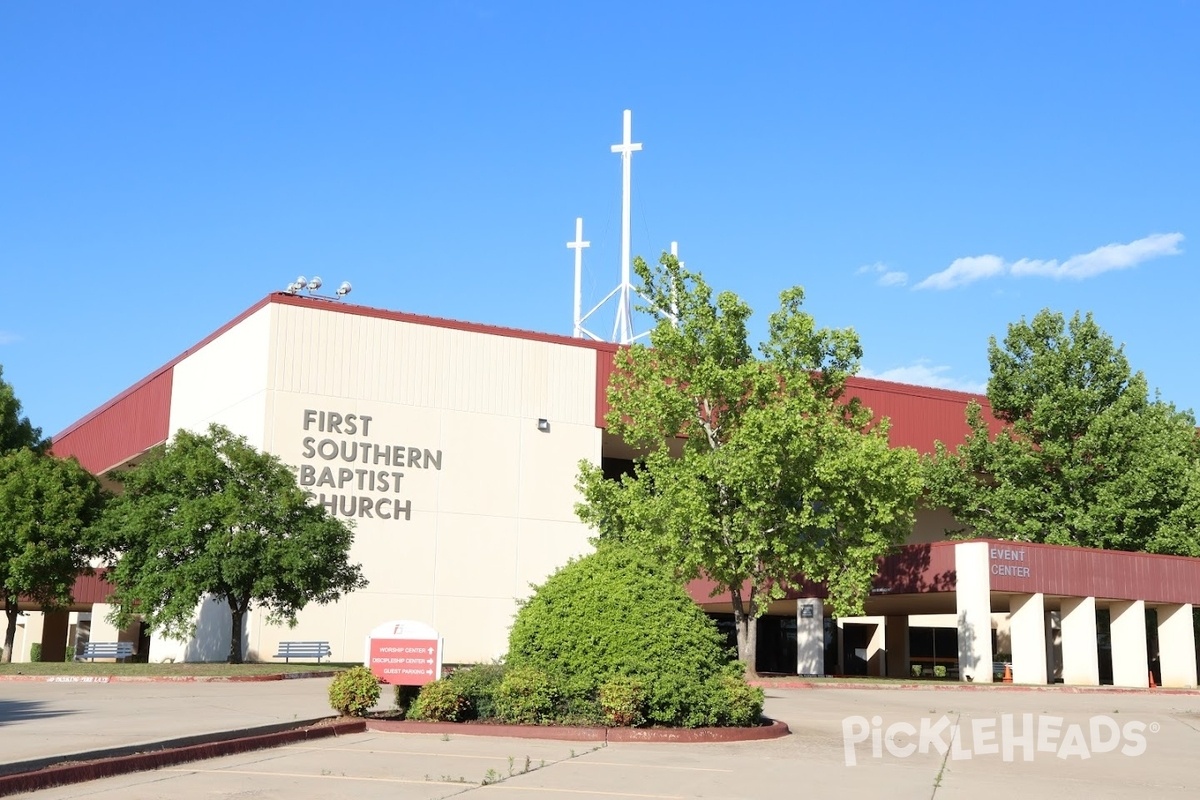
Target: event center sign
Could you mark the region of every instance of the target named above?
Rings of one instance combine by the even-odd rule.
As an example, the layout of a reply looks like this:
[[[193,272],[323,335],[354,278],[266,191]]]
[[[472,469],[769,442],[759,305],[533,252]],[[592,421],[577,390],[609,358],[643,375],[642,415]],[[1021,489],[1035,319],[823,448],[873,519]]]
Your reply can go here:
[[[419,686],[434,681],[441,675],[443,643],[436,630],[421,622],[402,620],[393,620],[377,626],[367,635],[365,664],[377,678],[386,683],[397,685],[412,685]]]

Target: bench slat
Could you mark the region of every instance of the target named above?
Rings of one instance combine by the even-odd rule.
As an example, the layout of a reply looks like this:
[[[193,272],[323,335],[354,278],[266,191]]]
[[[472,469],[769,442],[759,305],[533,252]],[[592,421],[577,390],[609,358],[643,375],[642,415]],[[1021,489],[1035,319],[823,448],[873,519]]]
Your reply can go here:
[[[87,642],[82,645],[77,654],[77,658],[92,660],[99,658],[128,658],[134,654],[133,642]]]
[[[321,658],[328,657],[332,654],[328,641],[285,641],[279,643],[278,651],[275,655],[276,658],[284,658],[286,663],[291,658],[314,658],[319,662]]]

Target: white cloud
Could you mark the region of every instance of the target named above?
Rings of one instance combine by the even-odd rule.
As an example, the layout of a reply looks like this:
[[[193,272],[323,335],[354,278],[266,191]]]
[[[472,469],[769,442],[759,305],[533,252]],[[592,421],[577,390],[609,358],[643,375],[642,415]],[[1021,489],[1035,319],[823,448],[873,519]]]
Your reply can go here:
[[[913,385],[948,389],[978,394],[986,394],[986,382],[976,382],[957,378],[949,374],[951,367],[942,365],[932,365],[926,360],[920,360],[913,364],[894,368],[877,373],[865,368],[858,373],[864,377]]]
[[[1126,244],[1114,243],[1100,247],[1088,253],[1073,255],[1061,263],[1057,260],[1023,259],[1010,263],[995,255],[976,256],[956,259],[947,269],[929,276],[916,285],[915,289],[934,289],[943,290],[964,286],[982,279],[1007,274],[1018,277],[1031,276],[1081,280],[1099,275],[1109,271],[1131,268],[1151,259],[1182,253],[1179,246],[1185,237],[1180,233],[1154,234]]]
[[[862,274],[866,273],[878,275],[879,276],[876,281],[877,285],[886,287],[895,286],[902,286],[906,284],[908,279],[907,273],[900,271],[896,271],[889,269],[887,265],[881,262],[877,262],[873,264],[863,266],[856,270],[856,274]]]
[[[1130,268],[1151,259],[1180,253],[1179,245],[1184,237],[1179,233],[1155,234],[1127,244],[1114,243],[1100,247],[1086,254],[1072,256],[1060,265],[1056,260],[1047,261],[1021,260],[1012,265],[1011,270],[1015,276],[1038,275],[1057,279],[1070,278],[1079,280],[1101,274],[1108,271]]]
[[[957,258],[947,269],[929,276],[913,288],[918,289],[930,288],[937,289],[948,289],[970,284],[981,279],[1004,273],[1005,264],[1002,258],[993,255]]]
[[[20,336],[6,331],[0,330],[0,345],[4,345],[13,343],[19,340]]]

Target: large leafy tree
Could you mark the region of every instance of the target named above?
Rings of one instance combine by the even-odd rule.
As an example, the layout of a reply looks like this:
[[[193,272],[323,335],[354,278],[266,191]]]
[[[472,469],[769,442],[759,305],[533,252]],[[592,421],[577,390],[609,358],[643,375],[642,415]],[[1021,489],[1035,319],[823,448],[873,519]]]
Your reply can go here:
[[[40,453],[48,449],[50,442],[42,437],[42,430],[32,425],[28,417],[22,416],[22,405],[10,384],[3,380],[3,369],[0,365],[0,454],[23,448],[28,448]]]
[[[3,593],[7,624],[0,662],[8,663],[11,658],[18,618],[18,602],[23,597],[45,609],[58,608],[70,602],[72,588],[77,575],[90,569],[88,559],[98,551],[89,529],[101,511],[104,499],[99,482],[74,460],[64,460],[36,452],[26,447],[0,455],[0,589]]]
[[[124,491],[111,505],[103,521],[110,543],[120,556],[108,579],[116,586],[114,622],[122,626],[139,613],[151,627],[174,639],[193,635],[197,603],[207,595],[226,603],[231,613],[230,663],[242,663],[241,637],[246,613],[254,606],[265,608],[272,620],[295,624],[297,614],[310,602],[326,603],[367,584],[359,567],[347,559],[354,535],[348,525],[328,515],[323,507],[309,505],[291,470],[276,457],[259,451],[221,425],[211,425],[205,435],[183,430],[139,465],[116,476]]]
[[[988,399],[994,415],[1005,427],[992,437],[977,403],[968,407],[969,436],[952,450],[940,442],[926,466],[930,499],[948,507],[975,535],[1056,544],[1200,556],[1200,444],[1192,415],[1156,398],[1150,399],[1144,374],[1132,371],[1123,350],[1097,324],[1090,313],[1067,320],[1060,314],[1044,309],[1033,318],[1010,325],[1003,343],[990,338]]]
[[[826,584],[835,614],[860,613],[878,558],[909,534],[921,484],[919,460],[914,450],[889,448],[886,420],[873,424],[871,411],[843,395],[845,378],[857,370],[861,349],[853,330],[818,329],[812,317],[802,310],[803,292],[798,286],[781,293],[781,308],[769,317],[767,338],[755,355],[748,338],[749,306],[730,291],[714,295],[700,276],[687,272],[666,254],[654,268],[639,258],[634,264],[655,321],[650,347],[636,345],[620,351],[609,392],[608,428],[642,453],[633,472],[616,481],[605,479],[600,467],[582,463],[579,485],[585,500],[577,509],[581,518],[598,529],[600,538],[626,539],[648,547],[688,579],[705,576],[730,597],[736,625],[739,657],[753,673],[756,654],[756,621],[795,575]]]

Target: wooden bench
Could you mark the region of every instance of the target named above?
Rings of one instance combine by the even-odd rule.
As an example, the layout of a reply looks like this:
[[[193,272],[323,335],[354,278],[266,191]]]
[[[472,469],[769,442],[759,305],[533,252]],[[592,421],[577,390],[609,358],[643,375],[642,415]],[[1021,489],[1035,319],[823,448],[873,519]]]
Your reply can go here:
[[[331,656],[331,650],[327,641],[285,641],[279,643],[278,651],[274,658],[284,658],[286,664],[291,658],[306,659],[315,659],[319,663],[322,658]]]
[[[97,658],[125,659],[134,656],[134,646],[132,642],[122,641],[120,642],[87,642],[80,647],[76,655],[77,659],[89,660],[93,661]]]

